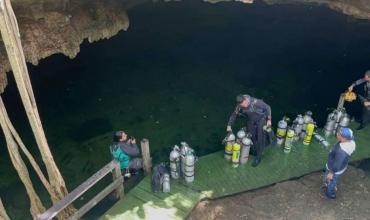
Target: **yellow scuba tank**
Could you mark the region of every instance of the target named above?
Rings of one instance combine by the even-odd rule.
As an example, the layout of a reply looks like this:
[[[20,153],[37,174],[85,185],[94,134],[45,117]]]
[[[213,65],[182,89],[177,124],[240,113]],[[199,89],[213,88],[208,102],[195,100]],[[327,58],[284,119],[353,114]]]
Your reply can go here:
[[[315,125],[312,123],[308,123],[307,125],[305,139],[304,137],[303,144],[305,145],[309,145],[312,139],[312,138],[314,131]]]
[[[289,128],[287,133],[285,141],[284,152],[287,153],[291,152],[291,147],[292,149],[295,134],[294,130],[291,128]]]
[[[233,150],[233,145],[235,142],[235,135],[231,133],[229,133],[225,138],[223,142],[225,143],[224,158],[227,161],[231,161]]]
[[[233,148],[232,159],[233,167],[237,167],[239,166],[240,154],[241,145],[238,143],[234,143]]]

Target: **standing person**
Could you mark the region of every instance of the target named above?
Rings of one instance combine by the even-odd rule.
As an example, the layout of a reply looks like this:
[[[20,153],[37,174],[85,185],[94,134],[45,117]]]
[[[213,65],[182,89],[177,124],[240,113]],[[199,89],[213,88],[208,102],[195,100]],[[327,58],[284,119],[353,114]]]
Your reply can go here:
[[[248,117],[247,124],[247,129],[252,135],[252,140],[254,144],[256,155],[255,161],[251,164],[255,168],[261,161],[263,152],[265,148],[268,144],[266,133],[263,128],[266,125],[271,128],[271,121],[272,119],[271,114],[271,110],[270,106],[266,104],[263,100],[252,97],[248,95],[238,95],[236,99],[237,104],[234,111],[231,115],[228,122],[227,128],[227,132],[232,132],[232,126],[238,116]]]
[[[127,134],[123,131],[116,131],[113,135],[113,142],[111,146],[112,156],[113,154],[114,158],[120,162],[120,166],[122,174],[126,177],[130,177],[131,172],[132,173],[136,173],[141,169],[143,168],[143,163],[142,159],[137,157],[140,155],[140,151],[136,143],[136,142],[135,138],[131,137],[132,138],[128,138]]]
[[[358,130],[363,129],[370,120],[370,70],[366,71],[363,78],[356,81],[347,89],[351,92],[353,89],[353,88],[359,85],[364,84],[364,88],[365,92],[364,96],[359,95],[360,100],[363,106],[361,122],[360,121],[360,126],[356,129]]]
[[[350,157],[355,150],[356,146],[352,130],[349,128],[340,128],[338,132],[336,133],[336,137],[338,141],[333,148],[329,154],[328,159],[326,166],[324,190],[323,193],[325,193],[326,197],[330,199],[336,199],[337,182],[338,178],[344,173],[347,168]]]

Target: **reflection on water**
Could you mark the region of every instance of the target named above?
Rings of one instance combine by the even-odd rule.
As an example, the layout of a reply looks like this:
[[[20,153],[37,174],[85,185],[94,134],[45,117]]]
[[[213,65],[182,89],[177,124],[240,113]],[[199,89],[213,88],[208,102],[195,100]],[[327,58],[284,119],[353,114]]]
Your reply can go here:
[[[314,112],[314,117],[322,126],[329,108],[336,106],[339,94],[368,68],[368,56],[370,48],[370,22],[352,19],[323,7],[312,7],[297,5],[268,6],[261,3],[250,5],[235,3],[208,4],[195,1],[147,4],[134,7],[130,12],[131,25],[129,30],[111,39],[92,44],[84,43],[78,56],[73,61],[57,54],[43,61],[36,67],[30,66],[31,75],[43,123],[56,160],[71,190],[110,160],[109,147],[112,130],[124,129],[137,138],[149,137],[154,162],[166,160],[172,144],[185,140],[196,149],[198,156],[222,149],[221,141],[223,137],[228,116],[233,108],[235,94],[248,93],[263,99],[272,106],[275,124],[285,113],[292,116],[310,109]],[[25,219],[28,203],[24,196],[24,192],[7,158],[1,157],[0,177],[5,180],[0,183],[1,195],[11,216],[15,219]],[[22,135],[37,154],[28,126],[24,125],[25,115],[19,107],[20,102],[15,97],[15,87],[12,81],[5,97],[11,115]],[[355,115],[359,109],[357,104],[351,104],[348,110]],[[7,155],[3,146],[0,153]],[[90,192],[85,199],[94,194]],[[40,192],[45,195],[41,187]]]

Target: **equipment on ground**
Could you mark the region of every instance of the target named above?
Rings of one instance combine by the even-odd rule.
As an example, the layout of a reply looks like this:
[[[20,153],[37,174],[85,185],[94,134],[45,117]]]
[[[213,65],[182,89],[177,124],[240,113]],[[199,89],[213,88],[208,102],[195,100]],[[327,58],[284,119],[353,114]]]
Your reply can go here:
[[[284,141],[284,139],[286,135],[288,124],[288,118],[284,116],[283,119],[278,122],[278,126],[276,135],[277,137],[277,145],[282,145]]]
[[[240,143],[241,143],[242,139],[246,136],[246,133],[243,127],[242,129],[237,132],[237,142]]]
[[[298,141],[302,132],[303,132],[304,123],[304,119],[302,115],[300,113],[293,122],[293,127],[292,127],[294,131],[295,135],[294,136],[294,141]]]
[[[180,164],[181,159],[180,156],[180,149],[176,144],[171,152],[169,157],[170,161],[170,165],[171,177],[174,179],[178,179],[180,176],[181,165]]]
[[[320,143],[324,146],[325,146],[326,150],[330,145],[329,142],[325,140],[325,138],[320,135],[316,132],[314,132],[314,138]]]
[[[289,128],[286,136],[284,148],[284,152],[287,153],[291,152],[291,147],[292,149],[295,134],[294,130],[291,128]]]
[[[240,156],[240,164],[246,164],[248,161],[250,150],[251,147],[253,143],[251,139],[251,134],[247,134],[242,140],[242,146]]]
[[[309,122],[306,127],[306,134],[304,139],[303,142],[304,145],[309,145],[312,139],[313,134],[314,132],[315,126],[313,122]]]
[[[233,149],[232,159],[233,167],[237,167],[239,166],[240,156],[240,150],[241,146],[240,144],[236,142],[235,144],[234,142]]]
[[[340,120],[339,125],[339,127],[348,127],[351,121],[351,120],[350,116],[346,113],[345,113]]]
[[[162,184],[163,188],[163,192],[165,193],[169,193],[170,191],[170,175],[167,173],[166,172],[163,176],[163,186]]]
[[[224,140],[223,139],[223,143],[225,144],[224,156],[224,159],[227,161],[231,161],[232,154],[233,150],[233,145],[235,142],[235,135],[232,133],[228,133]]]
[[[324,128],[324,133],[325,137],[329,137],[334,131],[335,130],[336,118],[336,111],[333,112],[328,115],[328,116],[326,124]]]
[[[334,133],[334,135],[337,130],[339,126],[339,124],[342,118],[346,113],[346,112],[345,108],[342,108],[335,110],[336,117],[336,121],[333,133]]]
[[[195,161],[195,157],[193,153],[194,152],[187,152],[184,159],[184,177],[186,182],[189,183],[193,182],[194,180],[194,173]]]
[[[153,169],[152,177],[151,181],[152,191],[154,192],[158,192],[163,191],[163,184],[164,176],[167,172],[168,175],[168,173],[167,169],[164,163],[163,163],[156,165]]]

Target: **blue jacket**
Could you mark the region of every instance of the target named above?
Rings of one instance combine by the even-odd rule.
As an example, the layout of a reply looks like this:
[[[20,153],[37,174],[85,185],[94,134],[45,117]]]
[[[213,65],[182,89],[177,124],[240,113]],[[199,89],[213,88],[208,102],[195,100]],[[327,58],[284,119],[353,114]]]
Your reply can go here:
[[[327,169],[338,175],[342,174],[346,169],[351,155],[354,151],[356,147],[356,145],[354,141],[351,141],[347,142],[342,142],[344,143],[338,142],[338,143],[334,145],[334,147],[329,154],[328,159],[328,161],[326,165]]]

